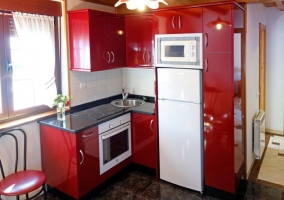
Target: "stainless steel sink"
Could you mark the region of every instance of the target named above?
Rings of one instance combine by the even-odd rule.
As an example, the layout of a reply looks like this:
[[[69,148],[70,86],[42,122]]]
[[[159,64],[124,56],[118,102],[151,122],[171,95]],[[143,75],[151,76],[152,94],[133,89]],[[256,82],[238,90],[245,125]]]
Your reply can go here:
[[[114,100],[110,103],[113,105],[119,107],[124,107],[126,108],[139,106],[143,105],[145,102],[144,100],[138,99],[132,99],[130,98],[125,100],[121,99]]]

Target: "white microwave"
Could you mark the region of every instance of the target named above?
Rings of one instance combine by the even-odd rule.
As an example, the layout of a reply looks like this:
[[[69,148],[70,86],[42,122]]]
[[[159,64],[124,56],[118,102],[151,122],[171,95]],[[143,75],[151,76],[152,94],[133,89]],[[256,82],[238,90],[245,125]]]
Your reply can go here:
[[[191,33],[187,34],[155,34],[155,67],[168,67],[189,68],[203,69],[202,63],[202,33]]]

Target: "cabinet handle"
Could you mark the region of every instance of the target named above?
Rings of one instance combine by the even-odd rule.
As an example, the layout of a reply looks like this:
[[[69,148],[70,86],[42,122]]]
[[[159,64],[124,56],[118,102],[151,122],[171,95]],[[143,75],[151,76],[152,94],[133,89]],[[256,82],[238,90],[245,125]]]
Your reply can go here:
[[[208,59],[205,59],[205,72],[208,72]]]
[[[208,47],[208,35],[209,34],[205,33],[205,47]]]
[[[143,53],[143,61],[146,62],[146,56],[145,58],[146,52],[145,50]]]
[[[107,52],[108,56],[108,61],[106,62],[110,63],[110,54],[111,53]]]
[[[80,151],[79,151],[82,157],[82,162],[81,160],[80,164],[81,166],[84,161],[84,155],[81,149]]]
[[[181,17],[181,15],[179,15],[179,28],[182,28]]]
[[[82,138],[83,137],[84,138],[91,137],[94,133],[95,132],[91,132],[87,134],[83,134]]]
[[[152,126],[153,122],[153,118],[150,123],[150,128],[153,132],[153,127]]]
[[[174,23],[175,19],[175,16],[173,16],[172,19],[172,26],[175,30],[176,27]]]
[[[148,55],[148,62],[151,62],[151,52],[149,50]]]
[[[113,58],[111,62],[113,63],[115,59],[115,56],[113,52],[111,50],[112,58]]]

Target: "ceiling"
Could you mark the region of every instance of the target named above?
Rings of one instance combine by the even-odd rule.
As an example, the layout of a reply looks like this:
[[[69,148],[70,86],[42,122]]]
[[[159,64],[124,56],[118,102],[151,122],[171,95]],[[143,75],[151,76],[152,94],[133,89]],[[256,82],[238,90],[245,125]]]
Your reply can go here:
[[[225,1],[228,2],[228,0],[165,0],[168,4],[169,5],[165,5],[161,3],[159,4],[160,8],[171,7],[182,6],[186,5],[201,4],[206,3],[221,2]],[[279,7],[277,8],[281,11],[284,11],[284,1],[278,0],[236,0],[236,2],[241,3],[255,4],[256,3],[262,3],[267,7]],[[99,4],[110,6],[114,6],[114,4],[119,0],[80,0],[94,3]],[[126,8],[125,4],[122,4],[116,8],[116,12],[120,14],[125,14],[136,13],[137,11],[135,10],[131,11]],[[145,12],[150,11],[149,9],[147,10],[146,8]]]

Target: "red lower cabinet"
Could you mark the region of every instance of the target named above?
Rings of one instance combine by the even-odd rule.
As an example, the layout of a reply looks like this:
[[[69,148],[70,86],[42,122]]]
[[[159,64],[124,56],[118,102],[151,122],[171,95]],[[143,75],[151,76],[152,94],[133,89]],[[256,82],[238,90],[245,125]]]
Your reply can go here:
[[[71,133],[44,125],[40,125],[40,129],[42,168],[47,177],[46,183],[52,187],[76,199],[78,199],[99,185],[100,181],[99,170],[99,159],[98,136],[98,128],[97,126],[75,134]]]
[[[137,113],[132,113],[132,161],[138,164],[152,168],[157,170],[157,136],[155,126],[156,128],[156,123],[154,117],[154,115],[149,115]]]

